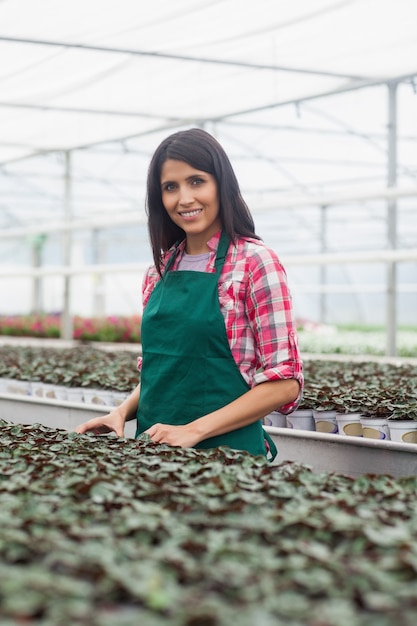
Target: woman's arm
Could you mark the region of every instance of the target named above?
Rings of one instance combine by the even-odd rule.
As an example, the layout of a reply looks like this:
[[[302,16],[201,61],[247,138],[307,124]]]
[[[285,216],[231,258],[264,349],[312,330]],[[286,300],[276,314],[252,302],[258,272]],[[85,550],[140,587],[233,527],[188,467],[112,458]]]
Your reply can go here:
[[[135,418],[138,406],[140,393],[140,383],[134,390],[119,406],[114,408],[111,412],[105,415],[94,418],[81,424],[75,429],[77,433],[82,434],[89,432],[93,432],[97,434],[103,434],[113,432],[120,437],[124,437],[124,430],[125,422]]]
[[[304,383],[302,362],[299,351],[297,333],[293,310],[291,294],[288,285],[286,272],[275,252],[267,247],[258,249],[257,253],[248,259],[249,276],[245,302],[245,311],[253,335],[256,352],[257,368],[250,386],[259,385],[265,382],[294,379],[299,382],[297,396],[286,403],[279,403],[274,410],[280,410],[284,413],[289,413],[296,409],[301,399]]]
[[[295,401],[299,393],[300,385],[295,379],[288,379],[265,382],[256,386],[229,404],[213,412],[199,418],[183,426],[175,426],[157,423],[146,431],[153,441],[174,446],[191,447],[210,437],[220,435],[245,426],[262,418],[278,407]]]

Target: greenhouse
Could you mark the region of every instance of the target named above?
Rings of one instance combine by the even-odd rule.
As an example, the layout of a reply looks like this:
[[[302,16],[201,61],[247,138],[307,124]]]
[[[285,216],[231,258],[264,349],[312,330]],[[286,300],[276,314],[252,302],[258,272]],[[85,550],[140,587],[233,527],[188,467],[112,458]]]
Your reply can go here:
[[[145,7],[134,1],[61,3],[59,13],[49,1],[5,0],[0,7],[2,69],[0,111],[1,267],[2,301],[2,314],[63,311],[68,315],[129,315],[139,313],[142,272],[151,260],[144,205],[146,171],[152,151],[164,136],[177,129],[199,125],[216,135],[230,155],[260,235],[277,250],[288,271],[297,317],[326,323],[378,325],[386,327],[388,354],[396,354],[396,326],[414,326],[417,307],[416,140],[416,39],[414,33],[414,4],[411,0],[338,2],[328,0],[287,4],[268,1],[241,8],[239,2],[181,2],[173,8],[162,0]],[[198,25],[207,24],[203,37]]]
[[[0,623],[9,626],[137,626],[414,626],[417,609],[417,382],[417,4],[412,0],[176,0],[60,0],[0,0],[0,589]],[[259,236],[285,267],[298,339],[304,391],[255,415],[265,455],[241,446],[166,443],[139,429],[138,384],[149,381],[142,372],[142,284],[153,258],[146,203],[147,181],[152,155],[167,135],[200,128],[218,141],[227,153]],[[174,389],[183,411],[203,400],[194,381],[209,376],[193,343],[188,392]],[[80,424],[121,413],[137,399],[122,429],[97,427],[81,433]],[[167,355],[182,342],[177,317],[165,324]],[[244,376],[235,381],[233,370],[218,376],[222,395],[228,386],[249,386]],[[143,405],[161,406],[142,390]],[[254,425],[239,421],[241,431]],[[162,425],[175,426],[163,415]]]

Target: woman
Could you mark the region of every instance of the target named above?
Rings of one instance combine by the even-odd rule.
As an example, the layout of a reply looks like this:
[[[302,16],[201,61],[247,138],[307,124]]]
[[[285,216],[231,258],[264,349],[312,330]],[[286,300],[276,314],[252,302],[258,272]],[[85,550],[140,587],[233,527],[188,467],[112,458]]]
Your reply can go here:
[[[209,448],[225,445],[265,456],[273,444],[262,428],[262,418],[275,409],[288,413],[297,407],[301,397],[303,377],[285,272],[275,253],[264,245],[255,233],[253,219],[241,195],[238,183],[230,162],[221,145],[208,133],[199,128],[174,133],[159,145],[150,163],[147,184],[147,207],[149,230],[154,262],[144,278],[143,297],[141,383],[124,403],[106,416],[92,419],[77,428],[77,432],[112,432],[123,437],[125,420],[138,416],[137,435],[146,431],[154,442],[183,447]]]

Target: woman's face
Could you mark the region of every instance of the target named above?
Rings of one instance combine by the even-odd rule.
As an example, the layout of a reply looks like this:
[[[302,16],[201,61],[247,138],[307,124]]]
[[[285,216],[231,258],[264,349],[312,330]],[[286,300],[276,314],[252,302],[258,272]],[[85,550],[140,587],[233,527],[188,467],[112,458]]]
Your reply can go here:
[[[187,242],[186,249],[188,253],[197,254],[208,250],[206,243],[221,227],[221,222],[219,212],[218,188],[216,180],[211,174],[196,169],[184,161],[169,159],[164,162],[161,172],[161,184],[162,202],[171,220],[186,232]]]

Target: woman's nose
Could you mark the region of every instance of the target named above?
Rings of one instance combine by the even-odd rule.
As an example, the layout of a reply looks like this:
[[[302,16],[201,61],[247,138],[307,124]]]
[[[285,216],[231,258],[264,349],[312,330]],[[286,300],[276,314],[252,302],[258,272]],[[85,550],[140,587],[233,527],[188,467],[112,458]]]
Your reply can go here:
[[[192,191],[189,187],[183,186],[185,187],[180,187],[179,201],[181,205],[188,205],[193,203],[194,199],[194,197]]]

